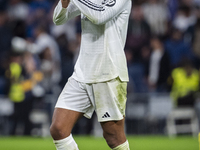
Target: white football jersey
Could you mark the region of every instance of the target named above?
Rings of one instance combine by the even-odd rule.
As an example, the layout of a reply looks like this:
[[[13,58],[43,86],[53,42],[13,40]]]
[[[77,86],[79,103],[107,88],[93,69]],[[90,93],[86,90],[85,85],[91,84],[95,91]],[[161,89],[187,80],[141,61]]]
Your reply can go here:
[[[94,83],[107,81],[119,77],[123,81],[128,82],[128,75],[126,59],[124,52],[124,48],[127,34],[127,30],[129,17],[131,11],[132,1],[130,0],[75,0],[71,0],[67,8],[62,8],[61,2],[59,2],[55,9],[54,13],[53,20],[56,25],[64,24],[68,20],[76,16],[81,15],[81,20],[82,32],[80,52],[79,56],[75,65],[74,72],[72,76],[76,81],[87,83]]]

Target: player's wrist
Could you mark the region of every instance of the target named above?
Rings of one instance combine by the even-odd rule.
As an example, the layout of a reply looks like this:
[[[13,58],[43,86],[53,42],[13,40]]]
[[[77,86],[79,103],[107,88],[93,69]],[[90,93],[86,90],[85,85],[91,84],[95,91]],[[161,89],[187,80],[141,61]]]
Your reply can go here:
[[[70,0],[61,0],[62,4],[63,9],[64,8],[67,8],[69,4]]]

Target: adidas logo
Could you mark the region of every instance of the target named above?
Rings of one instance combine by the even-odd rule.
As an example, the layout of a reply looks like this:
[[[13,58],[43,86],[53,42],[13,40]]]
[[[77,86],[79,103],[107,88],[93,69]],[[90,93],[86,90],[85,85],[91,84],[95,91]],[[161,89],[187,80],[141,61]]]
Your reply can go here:
[[[101,117],[104,118],[110,117],[111,116],[107,113],[109,112],[107,112]]]

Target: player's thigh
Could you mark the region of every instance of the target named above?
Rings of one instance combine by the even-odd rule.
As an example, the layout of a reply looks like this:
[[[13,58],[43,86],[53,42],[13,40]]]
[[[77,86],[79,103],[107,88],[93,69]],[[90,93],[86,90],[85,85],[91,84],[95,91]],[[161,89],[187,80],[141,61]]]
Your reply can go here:
[[[70,135],[72,129],[74,125],[78,120],[80,118],[83,116],[83,113],[71,110],[60,108],[55,108],[52,119],[51,129],[51,133],[54,134],[54,139],[59,139],[64,138]]]

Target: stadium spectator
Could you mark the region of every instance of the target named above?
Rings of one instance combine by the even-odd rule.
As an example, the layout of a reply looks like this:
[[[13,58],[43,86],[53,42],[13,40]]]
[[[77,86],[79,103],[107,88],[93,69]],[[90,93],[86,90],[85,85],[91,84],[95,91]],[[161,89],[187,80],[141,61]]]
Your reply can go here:
[[[8,19],[6,11],[0,9],[0,94],[6,94],[7,90],[7,82],[5,76],[5,72],[8,66],[8,61],[7,59],[9,56],[11,46],[11,42],[12,34],[11,30],[8,25]]]
[[[40,69],[42,69],[38,67],[37,64],[38,63],[36,57],[29,52],[25,52],[23,55],[23,67],[25,71],[24,78],[24,79],[21,84],[22,84],[24,91],[27,92],[31,91],[32,93],[32,98],[39,98],[43,97],[46,91],[45,90],[42,85],[43,79],[44,81],[44,75],[45,75]]]
[[[132,51],[132,56],[133,54],[135,60],[139,60],[141,57],[141,50],[142,46],[148,44],[151,33],[150,28],[148,24],[144,19],[143,12],[141,6],[134,6],[132,9],[132,11],[130,17],[128,29],[128,33],[127,38],[126,47]]]
[[[25,106],[20,107],[22,106],[20,105],[25,103],[21,103],[25,98],[25,94],[23,90],[22,86],[20,83],[22,79],[22,56],[18,55],[20,54],[15,54],[13,53],[10,58],[10,62],[8,70],[6,72],[6,76],[10,81],[10,87],[8,95],[11,101],[12,100],[14,103],[14,113],[12,117],[13,125],[11,130],[11,134],[14,135],[17,127],[18,121],[19,123],[20,118],[22,118],[22,121],[25,121],[25,134],[30,134],[30,122],[27,115],[29,114],[27,112],[24,114],[23,110],[25,110],[24,108]],[[31,106],[29,105],[26,107]],[[26,109],[27,110],[30,108]],[[31,103],[27,103],[29,104]]]
[[[174,20],[175,17],[178,9],[179,3],[179,1],[175,0],[168,0],[167,2],[170,16],[170,20]]]
[[[164,3],[158,0],[149,0],[143,5],[144,17],[146,21],[147,21],[150,26],[152,34],[161,36],[165,35],[167,31],[168,15],[168,10],[166,5],[164,5]]]
[[[149,71],[148,81],[151,91],[162,92],[167,92],[167,78],[169,77],[170,73],[170,62],[168,54],[165,50],[163,44],[160,40],[160,39],[156,37],[152,37],[154,38],[151,38],[151,46],[152,50],[150,58]]]
[[[46,80],[46,90],[49,92],[54,92],[51,90],[55,90],[52,88],[56,87],[57,84],[57,87],[61,79],[61,70],[60,65],[61,61],[59,48],[57,43],[52,36],[47,33],[45,29],[46,29],[43,25],[39,25],[35,30],[35,33],[36,39],[35,43],[29,44],[29,51],[34,54],[40,55],[42,59],[41,63],[41,69],[48,74],[46,74],[49,78],[44,79]],[[55,86],[52,86],[53,85]]]
[[[200,39],[200,8],[198,7],[197,6],[196,11],[197,20],[195,25],[189,28],[190,33],[189,31],[189,33],[191,37],[192,41],[193,42],[191,42],[194,54],[195,55],[194,62],[195,67],[198,69],[200,68],[200,41],[199,43]]]
[[[152,51],[150,45],[148,44],[149,45],[144,45],[141,49],[141,63],[143,63],[145,67],[145,75],[147,78],[149,71],[149,64],[151,52]]]
[[[10,0],[9,3],[8,7],[8,11],[9,19],[12,20],[26,20],[27,17],[29,13],[29,8],[27,4],[28,3],[25,3],[21,0]]]
[[[171,76],[172,82],[171,95],[174,100],[174,103],[176,107],[193,107],[195,103],[195,93],[199,91],[199,74],[198,70],[195,69],[190,61],[186,60],[184,60],[182,66],[174,69],[173,68]]]
[[[189,27],[194,25],[196,21],[196,17],[193,13],[192,8],[186,5],[183,5],[179,7],[177,14],[173,22],[173,26],[178,29],[184,33]]]
[[[183,34],[180,30],[176,29],[173,29],[171,35],[171,37],[166,40],[164,44],[165,49],[169,55],[170,59],[170,67],[173,68],[177,67],[183,59],[187,58],[192,59],[193,55],[192,53],[191,46],[190,44],[183,41]]]
[[[43,78],[43,74],[39,71],[38,71],[36,67],[36,63],[34,57],[29,53],[17,53],[13,52],[10,58],[10,64],[8,70],[6,71],[6,75],[7,77],[10,81],[10,87],[8,95],[10,99],[10,100],[14,102],[14,112],[11,118],[12,118],[12,124],[11,135],[20,134],[26,135],[30,135],[31,134],[32,124],[30,120],[29,121],[29,116],[33,106],[33,102],[35,98],[41,96],[41,88],[39,91],[36,89],[39,82],[40,83],[41,82]],[[18,133],[17,129],[19,128],[20,122],[23,126],[23,129],[22,133]]]
[[[129,89],[131,89],[132,92],[139,93],[143,93],[148,92],[148,86],[146,80],[146,64],[144,64],[142,60],[138,61],[135,61],[134,59],[134,55],[133,58],[132,57],[132,55],[130,55],[130,51],[126,51],[126,58],[129,60],[128,65],[129,76],[130,80]],[[132,59],[133,59],[131,63],[130,59]]]
[[[5,57],[5,54],[8,54],[10,50],[11,46],[11,41],[12,35],[11,30],[8,25],[9,21],[8,23],[8,17],[6,11],[0,11],[0,56],[1,58]]]
[[[13,126],[12,124],[11,134],[13,135],[18,134],[17,130],[21,122],[24,130],[19,134],[27,135],[30,135],[31,131],[32,125],[29,119],[29,115],[32,109],[33,99],[32,89],[36,83],[42,79],[38,80],[39,78],[36,79],[36,75],[33,76],[29,74],[35,69],[33,61],[32,62],[30,58],[25,64],[25,67],[23,67],[23,58],[22,54],[14,53],[13,53],[10,58],[10,64],[8,70],[6,71],[6,75],[7,77],[10,81],[10,87],[8,95],[10,99],[14,102],[14,112],[12,116],[12,120]]]
[[[40,24],[44,24],[47,28],[48,29],[50,24],[52,24],[52,19],[50,19],[52,15],[50,12],[52,5],[49,1],[45,0],[36,0],[34,1],[30,1],[32,2],[28,3],[29,9],[29,16],[26,21],[27,23],[27,37],[29,38],[33,38],[34,36],[34,31],[36,27]]]

